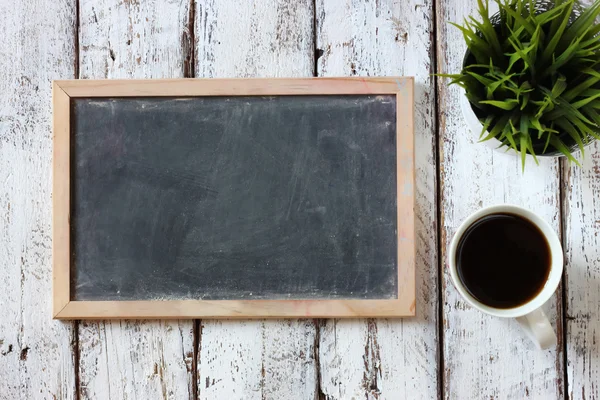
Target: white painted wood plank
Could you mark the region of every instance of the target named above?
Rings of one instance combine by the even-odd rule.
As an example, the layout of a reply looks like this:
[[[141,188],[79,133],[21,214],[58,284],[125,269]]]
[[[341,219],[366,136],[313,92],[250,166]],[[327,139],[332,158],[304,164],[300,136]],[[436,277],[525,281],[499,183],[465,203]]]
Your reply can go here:
[[[600,371],[600,241],[598,234],[600,226],[600,145],[598,141],[587,149],[581,168],[575,166],[565,167],[564,187],[565,202],[564,225],[566,261],[565,269],[566,279],[566,334],[568,398],[576,400],[595,399],[600,398],[600,387],[599,383]]]
[[[178,399],[193,398],[192,380],[193,352],[193,330],[191,321],[112,321],[100,322],[84,321],[79,324],[79,343],[80,355],[79,366],[80,398],[85,399],[152,399],[156,398],[167,399]]]
[[[283,321],[270,320],[266,321],[202,321],[201,338],[198,360],[198,391],[200,399],[315,399],[316,383],[315,344],[315,325],[313,320],[287,320]]]
[[[310,0],[291,1],[281,0],[268,0],[257,2],[242,2],[231,0],[196,0],[196,9],[195,33],[196,41],[196,77],[298,77],[313,76],[313,6]]]
[[[202,321],[200,349],[198,357],[198,391],[200,399],[315,399],[317,373],[314,352],[316,330],[313,321],[301,320],[269,321]],[[252,2],[228,0],[202,0],[196,2],[196,77],[290,77],[311,76],[313,68],[313,12],[312,1],[306,0],[290,2],[283,0]]]
[[[381,399],[417,398],[430,399],[438,397],[437,364],[437,264],[435,121],[434,86],[430,75],[433,71],[433,52],[432,43],[433,19],[432,1],[410,1],[318,0],[316,16],[317,28],[317,48],[323,52],[318,61],[318,76],[348,76],[352,75],[373,76],[398,75],[415,76],[415,138],[417,241],[417,317],[400,320],[327,320],[320,333],[321,391],[330,399],[364,398]]]
[[[193,397],[194,389],[192,382],[193,352],[193,321],[103,321],[81,323],[79,327],[79,377],[81,398],[99,399],[106,398],[122,399],[133,398],[145,399],[162,398],[180,399]],[[162,1],[125,1],[101,0],[95,1],[81,0],[80,7],[80,78],[172,78],[183,77],[187,54],[188,2],[176,0]]]
[[[557,349],[540,352],[521,331],[516,322],[487,316],[469,307],[458,295],[445,268],[443,278],[443,313],[444,397],[450,399],[483,398],[524,398],[547,399],[561,398],[563,389],[562,345],[559,332],[559,345]],[[447,88],[445,80],[440,80],[439,95],[440,112],[441,174],[443,255],[445,261],[446,249],[456,228],[471,213],[485,206],[501,203],[512,203],[530,208],[544,218],[558,231],[560,226],[558,164],[555,159],[542,159],[539,167],[529,160],[525,173],[521,173],[520,160],[511,154],[497,151],[477,142],[478,133],[472,133],[463,121],[459,105],[460,91],[455,87]],[[458,29],[450,26],[446,21],[461,22],[464,16],[475,14],[476,2],[440,0],[438,4],[438,48],[439,72],[456,72],[460,70],[466,46]],[[560,295],[556,295],[544,307],[555,328],[562,328],[557,312],[560,307]]]
[[[80,0],[80,26],[79,37],[80,59],[80,79],[173,78],[183,77],[184,63],[188,54],[183,51],[189,46],[188,30],[189,6],[187,2],[178,0],[158,1]]]
[[[0,292],[0,398],[13,399],[48,398],[75,399],[75,378],[73,336],[73,323],[53,321],[51,314],[52,179],[52,137],[51,80],[73,78],[75,8],[74,2],[2,1],[0,5],[0,30],[2,37],[0,49],[0,274],[3,283]]]

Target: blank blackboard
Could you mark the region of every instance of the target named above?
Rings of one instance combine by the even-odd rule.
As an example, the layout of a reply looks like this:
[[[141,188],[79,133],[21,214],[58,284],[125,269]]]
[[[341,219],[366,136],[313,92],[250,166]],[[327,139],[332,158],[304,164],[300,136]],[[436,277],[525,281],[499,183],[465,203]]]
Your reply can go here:
[[[290,93],[189,95],[71,96],[69,100],[69,238],[68,303],[81,304],[167,304],[234,305],[239,303],[276,306],[289,301],[296,304],[389,301],[398,305],[404,292],[414,292],[414,282],[401,280],[400,243],[414,239],[399,216],[412,216],[412,203],[399,202],[399,193],[412,196],[412,185],[406,185],[401,156],[409,154],[412,167],[412,150],[398,145],[399,110],[403,88],[396,79],[393,93]],[[227,317],[231,315],[217,311],[212,314]],[[297,313],[307,315],[304,307]]]

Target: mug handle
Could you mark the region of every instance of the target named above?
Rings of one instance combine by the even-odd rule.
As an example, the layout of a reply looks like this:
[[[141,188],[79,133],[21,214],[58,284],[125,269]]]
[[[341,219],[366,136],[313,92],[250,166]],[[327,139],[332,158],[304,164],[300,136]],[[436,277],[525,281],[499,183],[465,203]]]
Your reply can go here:
[[[532,341],[536,344],[539,349],[544,350],[553,347],[557,344],[557,337],[547,317],[541,308],[539,308],[521,317],[517,317],[516,319]]]

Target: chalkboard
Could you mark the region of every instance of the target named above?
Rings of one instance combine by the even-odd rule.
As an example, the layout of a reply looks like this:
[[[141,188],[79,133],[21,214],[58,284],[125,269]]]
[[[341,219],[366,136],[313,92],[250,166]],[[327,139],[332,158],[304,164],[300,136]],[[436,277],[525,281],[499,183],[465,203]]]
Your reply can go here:
[[[191,300],[206,304],[234,301],[313,301],[398,301],[403,290],[414,290],[409,282],[399,282],[399,243],[407,239],[405,229],[399,229],[399,215],[412,215],[397,201],[400,190],[412,192],[412,186],[399,185],[399,151],[410,153],[398,145],[398,93],[175,96],[135,96],[75,97],[69,98],[69,303],[171,303]]]

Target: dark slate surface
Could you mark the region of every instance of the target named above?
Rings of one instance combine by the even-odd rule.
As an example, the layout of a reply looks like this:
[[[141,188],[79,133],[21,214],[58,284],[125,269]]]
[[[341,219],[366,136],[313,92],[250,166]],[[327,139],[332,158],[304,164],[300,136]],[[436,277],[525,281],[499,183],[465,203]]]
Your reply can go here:
[[[77,300],[184,299],[220,299],[395,298],[397,291],[395,96],[280,96],[276,97],[190,98],[82,99],[73,100],[72,165],[72,299]]]

